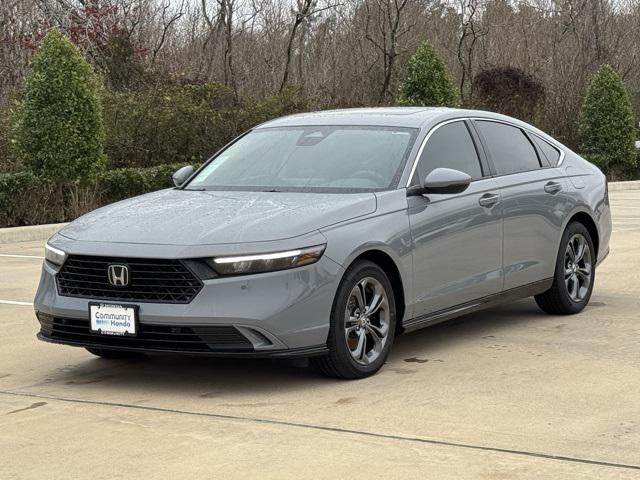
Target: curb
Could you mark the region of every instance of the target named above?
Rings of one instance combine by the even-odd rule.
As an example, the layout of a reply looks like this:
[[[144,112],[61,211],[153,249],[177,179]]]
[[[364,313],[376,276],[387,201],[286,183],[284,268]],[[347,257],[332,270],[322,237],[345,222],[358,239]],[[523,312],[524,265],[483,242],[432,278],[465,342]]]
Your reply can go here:
[[[640,188],[640,180],[636,180],[632,181],[610,182],[608,183],[609,191],[639,190]]]
[[[65,223],[53,224],[4,228],[0,228],[0,244],[19,242],[36,241],[40,240],[44,242],[46,240],[63,227]]]
[[[40,240],[45,241],[51,236],[67,224],[61,223],[59,224],[54,224],[5,228],[0,228],[0,244],[20,242],[35,241]],[[640,179],[635,181],[613,182],[608,182],[609,191],[640,190]]]

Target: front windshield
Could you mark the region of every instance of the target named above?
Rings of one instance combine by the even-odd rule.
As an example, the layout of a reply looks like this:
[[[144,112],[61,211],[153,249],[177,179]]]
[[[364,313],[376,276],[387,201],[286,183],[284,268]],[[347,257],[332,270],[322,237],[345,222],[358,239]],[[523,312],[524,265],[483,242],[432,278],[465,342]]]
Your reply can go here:
[[[282,127],[257,129],[244,136],[223,151],[202,169],[185,189],[228,190],[299,191],[365,191],[391,189],[397,182],[416,135],[417,129],[395,127],[346,126],[309,126],[305,127]]]

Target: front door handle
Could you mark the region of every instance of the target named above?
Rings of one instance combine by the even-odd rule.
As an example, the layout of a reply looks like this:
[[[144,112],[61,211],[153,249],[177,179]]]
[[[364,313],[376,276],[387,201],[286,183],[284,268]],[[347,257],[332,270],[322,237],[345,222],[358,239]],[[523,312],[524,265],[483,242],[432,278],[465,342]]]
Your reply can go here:
[[[485,194],[479,198],[479,204],[484,207],[490,208],[492,207],[500,202],[500,196],[497,194],[487,193]]]
[[[562,186],[560,183],[552,181],[547,182],[544,187],[545,192],[552,194],[556,194],[562,190]]]

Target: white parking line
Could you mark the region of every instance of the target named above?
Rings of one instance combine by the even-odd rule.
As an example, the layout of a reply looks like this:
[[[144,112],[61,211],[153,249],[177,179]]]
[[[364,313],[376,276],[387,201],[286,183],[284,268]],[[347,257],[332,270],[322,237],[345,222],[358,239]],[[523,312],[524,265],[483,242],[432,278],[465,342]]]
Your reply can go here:
[[[0,254],[0,257],[22,258],[29,258],[40,259],[44,259],[44,257],[43,256],[27,255],[7,254]]]
[[[0,300],[0,304],[16,305],[27,306],[33,306],[33,303],[31,302],[10,301],[8,301],[10,300]]]

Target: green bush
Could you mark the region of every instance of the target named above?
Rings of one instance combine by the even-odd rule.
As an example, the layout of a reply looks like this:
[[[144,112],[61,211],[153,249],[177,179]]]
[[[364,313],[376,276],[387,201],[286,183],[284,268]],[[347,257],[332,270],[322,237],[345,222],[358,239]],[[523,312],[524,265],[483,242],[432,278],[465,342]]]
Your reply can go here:
[[[145,193],[171,187],[173,186],[172,177],[174,172],[186,164],[170,164],[144,168],[124,168],[112,170],[102,173],[92,180],[88,186],[95,191],[101,204],[110,203]]]
[[[621,80],[614,68],[609,65],[603,65],[596,72],[590,81],[579,118],[578,131],[581,153],[607,173],[615,177],[623,175],[634,168],[636,164],[636,153],[634,144],[635,136],[634,120],[629,97]]]
[[[58,188],[50,181],[39,178],[31,172],[12,173],[0,174],[0,227],[4,227],[58,222],[65,220],[63,204]]]
[[[251,99],[245,100],[241,112],[241,129],[240,133],[256,125],[275,118],[291,114],[308,111],[309,107],[309,103],[302,88],[294,86],[289,86],[280,93],[266,97],[258,101]]]
[[[425,41],[417,50],[409,61],[405,80],[401,86],[398,104],[406,106],[446,106],[453,107],[459,105],[459,96],[448,74],[444,65],[433,48]]]
[[[231,90],[217,83],[208,83],[199,85],[190,84],[162,86],[147,90],[107,92],[104,99],[105,124],[107,133],[106,152],[112,167],[146,167],[176,162],[189,163],[201,162],[245,130],[271,118],[302,110],[306,107],[299,90],[289,89],[280,94],[257,101],[246,99],[240,105],[236,104]]]
[[[184,85],[160,87],[151,90],[110,92],[105,97],[104,106],[107,135],[106,151],[112,166],[117,167],[133,166],[144,167],[171,162],[191,162],[200,161],[213,150],[224,144],[235,132],[233,123],[232,92],[225,87],[214,83],[200,85]]]
[[[15,136],[17,151],[20,160],[36,174],[62,183],[88,176],[103,169],[105,162],[103,151],[104,134],[100,96],[100,83],[90,64],[85,60],[80,52],[60,31],[53,29],[47,34],[33,59],[31,71],[27,77],[22,100],[18,105]]]
[[[101,172],[90,178],[77,182],[60,185],[49,179],[27,172],[8,174],[0,174],[0,228],[15,226],[69,221],[86,212],[116,201],[173,186],[172,179],[173,173],[185,164],[171,164],[145,168],[123,168]]]
[[[12,218],[21,216],[18,212],[19,208],[35,187],[36,183],[36,176],[29,172],[12,174],[6,173],[0,174],[0,227],[6,224],[6,218]],[[29,209],[33,208],[29,205]]]
[[[11,139],[12,112],[10,106],[12,102],[0,98],[0,174],[14,172],[18,170],[16,161],[14,157]]]

